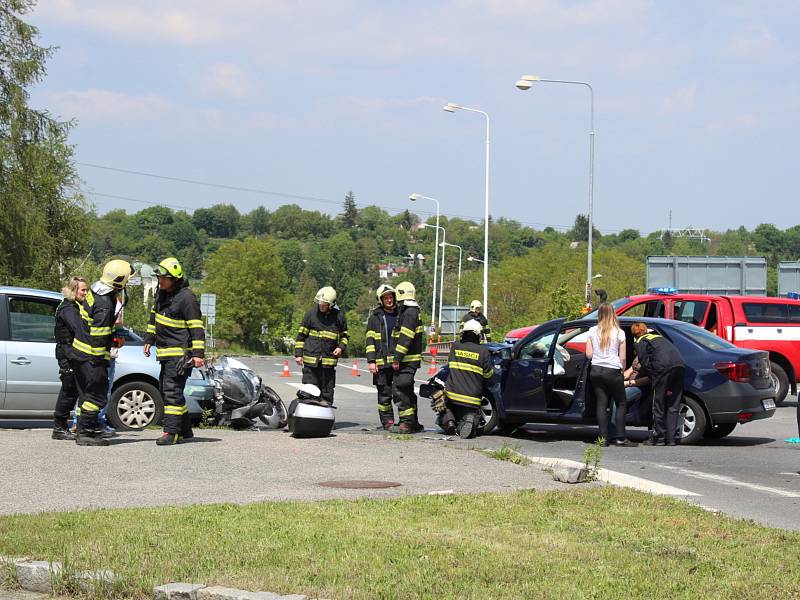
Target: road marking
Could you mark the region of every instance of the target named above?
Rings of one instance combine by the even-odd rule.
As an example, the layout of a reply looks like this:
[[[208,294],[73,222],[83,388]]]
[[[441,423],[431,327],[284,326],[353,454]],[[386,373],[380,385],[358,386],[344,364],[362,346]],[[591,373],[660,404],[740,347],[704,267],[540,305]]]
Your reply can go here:
[[[367,386],[359,384],[338,384],[337,387],[341,387],[343,388],[361,393],[376,393],[376,387]]]
[[[691,470],[668,465],[654,464],[655,466],[692,477],[712,481],[726,485],[730,485],[750,489],[755,491],[764,492],[786,497],[795,498],[800,498],[800,493],[742,481],[736,479],[728,476],[714,474]]]
[[[656,495],[681,496],[702,496],[700,494],[679,488],[622,473],[601,468],[597,473],[598,480],[621,487],[626,487],[650,493]],[[527,456],[531,461],[548,466],[563,466],[580,468],[585,467],[584,463],[567,459]]]
[[[303,384],[299,383],[287,382],[282,382],[285,383],[287,385],[296,389],[300,389],[301,388]]]

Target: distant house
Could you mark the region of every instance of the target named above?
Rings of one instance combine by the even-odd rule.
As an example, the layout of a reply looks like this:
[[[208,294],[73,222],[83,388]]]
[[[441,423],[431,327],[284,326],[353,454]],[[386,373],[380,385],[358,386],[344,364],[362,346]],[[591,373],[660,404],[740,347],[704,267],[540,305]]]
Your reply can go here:
[[[405,266],[402,266],[391,263],[386,263],[382,264],[378,264],[377,267],[380,279],[386,279],[398,277],[406,274],[409,272],[409,268]]]

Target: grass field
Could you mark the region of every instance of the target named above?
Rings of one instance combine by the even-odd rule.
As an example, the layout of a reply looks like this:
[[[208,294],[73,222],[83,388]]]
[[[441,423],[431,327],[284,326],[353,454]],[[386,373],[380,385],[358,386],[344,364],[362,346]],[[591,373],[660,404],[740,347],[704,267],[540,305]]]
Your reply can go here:
[[[91,511],[0,517],[0,554],[63,561],[72,569],[111,569],[121,577],[117,590],[119,596],[144,598],[156,584],[173,581],[196,582],[329,598],[559,598],[704,598],[769,599],[800,598],[800,534],[772,529],[710,513],[680,501],[608,486],[564,492],[525,491],[502,495],[407,497],[401,499],[203,506]]]

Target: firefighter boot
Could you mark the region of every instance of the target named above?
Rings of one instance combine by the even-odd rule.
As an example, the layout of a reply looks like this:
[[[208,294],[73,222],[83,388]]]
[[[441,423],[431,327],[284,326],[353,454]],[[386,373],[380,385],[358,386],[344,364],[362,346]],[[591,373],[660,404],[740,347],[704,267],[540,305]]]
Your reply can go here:
[[[55,426],[52,431],[51,438],[55,440],[67,440],[74,441],[76,437],[68,428],[64,427]]]
[[[102,438],[99,433],[98,418],[99,411],[88,410],[84,405],[81,409],[81,413],[78,419],[77,432],[75,439],[77,445],[82,446],[109,446],[108,440]]]
[[[180,441],[180,434],[176,433],[165,432],[156,441],[156,445],[161,446],[168,446],[178,444]]]
[[[458,424],[456,433],[463,439],[470,439],[475,437],[477,428],[476,426],[477,422],[477,415],[473,412],[466,414]]]
[[[184,413],[182,416],[180,438],[181,440],[185,440],[190,439],[194,437],[191,421],[190,415],[188,413]]]

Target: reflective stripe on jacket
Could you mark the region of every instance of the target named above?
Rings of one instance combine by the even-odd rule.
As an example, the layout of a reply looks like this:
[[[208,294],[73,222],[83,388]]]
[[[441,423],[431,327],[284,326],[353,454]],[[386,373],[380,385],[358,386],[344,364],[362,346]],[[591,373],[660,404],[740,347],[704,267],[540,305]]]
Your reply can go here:
[[[463,342],[457,341],[452,344],[448,360],[449,373],[445,385],[445,394],[448,401],[458,404],[475,408],[479,407],[490,383],[494,372],[490,351],[486,347],[470,342]]]
[[[399,337],[400,332],[396,330],[388,331],[386,319],[386,313],[382,307],[379,307],[370,314],[367,325],[366,338],[366,355],[368,363],[375,363],[378,368],[389,367],[393,361],[395,346]]]
[[[306,313],[299,328],[295,343],[295,357],[302,357],[305,365],[311,367],[335,367],[339,360],[333,356],[333,352],[337,347],[342,349],[342,356],[346,350],[349,339],[346,320],[344,314],[339,308],[334,306],[326,313],[322,313],[317,306]]]
[[[394,349],[394,361],[402,364],[416,368],[420,367],[424,345],[424,328],[421,321],[419,307],[415,302],[411,304],[405,304],[400,307],[393,334],[397,333],[396,343]]]
[[[116,295],[113,291],[105,294],[94,293],[90,288],[85,299],[79,307],[80,321],[80,328],[76,331],[72,344],[72,356],[74,360],[98,362],[109,361],[113,335],[113,326],[115,321]]]
[[[156,294],[153,307],[151,311],[145,342],[155,346],[157,360],[163,360],[190,355],[194,357],[204,357],[205,345],[205,334],[200,307],[196,297],[185,280],[177,280],[173,289],[169,294],[160,288]]]
[[[482,340],[487,341],[491,341],[491,330],[488,325],[488,321],[486,317],[483,313],[477,313],[470,311],[463,316],[461,321],[461,325],[463,328],[463,324],[472,319],[477,320],[481,325],[483,329],[482,334]]]

